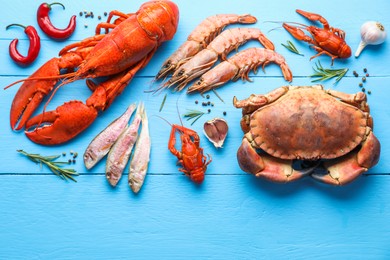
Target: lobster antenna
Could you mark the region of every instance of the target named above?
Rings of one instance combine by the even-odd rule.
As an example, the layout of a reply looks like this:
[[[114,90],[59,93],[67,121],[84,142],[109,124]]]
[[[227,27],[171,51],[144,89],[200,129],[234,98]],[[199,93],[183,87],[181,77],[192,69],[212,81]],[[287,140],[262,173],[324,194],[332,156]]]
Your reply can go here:
[[[283,28],[282,26],[277,26],[279,27],[276,27],[272,29],[271,29],[267,32],[269,33],[275,30]]]
[[[60,88],[66,84],[71,83],[79,79],[79,77],[73,77],[72,79],[70,75],[69,76],[69,77],[67,76],[54,90],[51,94],[48,100],[45,104],[43,109],[43,113],[45,113],[47,107],[50,102],[56,93],[59,89]],[[75,73],[70,73],[70,74],[74,74]]]
[[[27,78],[19,80],[16,81],[10,84],[5,87],[4,86],[4,91],[5,90],[19,83],[28,81],[41,80],[47,80],[62,79],[66,79],[72,77],[76,74],[76,72],[72,72],[72,73],[63,74],[54,76],[38,77]]]
[[[292,22],[278,21],[265,21],[262,23],[276,23],[280,24],[285,23],[297,25],[302,26],[301,28],[307,28],[308,26],[304,24],[296,22]]]
[[[149,117],[153,117],[153,116],[157,117],[161,119],[171,126],[173,125],[166,119],[158,115],[152,115]]]
[[[184,127],[181,117],[179,112],[178,103],[179,99],[181,95],[182,94],[180,94],[176,101],[176,107],[179,118],[181,125],[182,126]]]

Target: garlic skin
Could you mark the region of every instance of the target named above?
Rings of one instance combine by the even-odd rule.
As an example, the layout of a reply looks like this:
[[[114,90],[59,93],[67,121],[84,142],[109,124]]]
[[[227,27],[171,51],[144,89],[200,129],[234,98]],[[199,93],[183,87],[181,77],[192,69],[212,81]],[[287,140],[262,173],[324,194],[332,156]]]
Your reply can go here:
[[[386,39],[387,33],[385,30],[384,26],[380,23],[376,21],[366,21],[361,27],[360,34],[361,32],[361,41],[356,51],[355,55],[356,59],[367,45],[375,45],[382,44]]]
[[[228,130],[228,126],[226,121],[224,119],[220,118],[215,118],[213,119],[205,122],[204,125],[204,133],[208,140],[213,143],[213,145],[217,148],[222,148],[224,142],[226,138]]]

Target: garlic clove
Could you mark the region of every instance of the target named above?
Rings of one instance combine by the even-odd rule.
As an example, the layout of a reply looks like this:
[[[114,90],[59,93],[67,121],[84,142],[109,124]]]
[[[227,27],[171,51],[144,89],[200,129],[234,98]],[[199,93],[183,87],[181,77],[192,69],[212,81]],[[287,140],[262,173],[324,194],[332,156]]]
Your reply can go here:
[[[355,57],[357,58],[365,47],[367,46],[367,43],[363,41],[360,41],[359,45],[355,53]]]
[[[364,48],[368,45],[376,45],[381,44],[386,40],[387,34],[384,27],[381,23],[374,21],[366,21],[361,27],[360,34],[361,32],[361,41],[355,53],[355,57],[358,57]]]
[[[222,146],[226,138],[228,130],[228,126],[226,121],[224,119],[220,118],[215,118],[213,119],[205,122],[204,125],[204,133],[208,140],[213,143],[213,145],[217,148],[222,148]]]

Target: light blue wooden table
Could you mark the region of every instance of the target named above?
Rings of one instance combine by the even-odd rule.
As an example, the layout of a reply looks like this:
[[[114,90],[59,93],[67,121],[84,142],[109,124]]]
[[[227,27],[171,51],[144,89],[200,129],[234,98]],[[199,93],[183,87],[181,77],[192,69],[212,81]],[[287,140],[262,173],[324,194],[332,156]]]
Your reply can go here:
[[[150,127],[153,145],[149,170],[144,186],[138,195],[134,195],[127,185],[127,176],[113,189],[104,177],[104,161],[89,171],[83,165],[81,156],[90,141],[110,122],[120,115],[130,103],[144,101],[149,115],[159,115],[179,124],[175,104],[177,99],[181,114],[188,109],[207,110],[194,100],[205,101],[201,96],[167,92],[168,98],[162,112],[158,113],[164,94],[154,95],[144,93],[163,62],[187,37],[194,27],[208,16],[220,13],[250,13],[258,18],[259,22],[251,27],[260,27],[274,43],[277,51],[285,57],[294,75],[293,85],[310,85],[315,61],[319,59],[324,67],[330,67],[330,59],[326,56],[309,62],[314,52],[307,44],[296,41],[283,28],[267,32],[278,26],[264,21],[294,21],[304,23],[308,22],[294,12],[296,8],[319,13],[326,17],[331,25],[345,30],[347,42],[355,52],[360,39],[360,25],[367,20],[378,20],[390,29],[390,3],[386,0],[362,1],[284,1],[280,0],[268,1],[178,1],[180,20],[178,30],[173,40],[163,44],[146,68],[142,70],[110,108],[97,119],[92,126],[77,138],[63,145],[52,147],[39,146],[28,140],[22,132],[12,132],[8,121],[10,105],[18,87],[0,91],[0,111],[3,119],[0,123],[2,166],[0,170],[0,259],[204,259],[390,259],[390,245],[390,155],[388,127],[390,120],[389,99],[390,89],[389,43],[367,48],[358,59],[336,60],[334,68],[349,68],[347,75],[335,86],[332,81],[323,82],[325,87],[351,93],[358,92],[361,79],[353,76],[353,70],[363,75],[363,67],[370,72],[364,87],[372,92],[368,99],[375,124],[374,132],[382,144],[381,158],[378,164],[350,185],[339,187],[326,186],[309,178],[285,185],[270,183],[245,173],[238,166],[236,155],[243,134],[239,126],[241,111],[232,107],[232,97],[245,98],[252,93],[264,93],[286,84],[277,65],[271,65],[253,77],[253,83],[231,82],[217,91],[224,100],[223,104],[212,92],[210,100],[215,103],[210,114],[204,116],[191,127],[202,134],[203,121],[216,117],[223,117],[223,110],[230,129],[224,148],[217,151],[201,134],[201,146],[214,157],[202,185],[196,186],[177,170],[176,160],[167,149],[170,127],[155,116],[150,118]],[[13,38],[20,38],[21,52],[26,51],[28,44],[22,29],[4,30],[7,24],[16,23],[36,25],[35,12],[41,1],[2,1],[0,21],[0,81],[2,86],[28,76],[66,45],[92,35],[98,21],[97,16],[114,9],[129,13],[137,10],[143,1],[62,1],[66,8],[55,7],[51,15],[54,24],[60,27],[66,25],[70,15],[85,11],[94,11],[95,19],[78,17],[76,33],[64,43],[48,39],[38,28],[42,41],[42,50],[36,62],[30,67],[22,68],[12,62],[8,54],[8,45]],[[46,168],[42,168],[18,154],[17,149],[46,155],[74,151],[80,154],[74,167],[78,172],[77,183],[62,181]],[[47,109],[52,109],[66,101],[74,99],[84,100],[91,94],[82,80],[60,89]],[[295,55],[280,45],[290,39],[305,56]],[[239,49],[260,45],[252,41]]]

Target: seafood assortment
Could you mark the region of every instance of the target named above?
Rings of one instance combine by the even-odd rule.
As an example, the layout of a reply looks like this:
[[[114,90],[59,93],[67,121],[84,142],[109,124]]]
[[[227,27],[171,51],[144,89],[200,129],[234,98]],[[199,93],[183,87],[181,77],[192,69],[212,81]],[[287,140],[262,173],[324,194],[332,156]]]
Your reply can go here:
[[[168,144],[168,149],[173,155],[177,157],[178,161],[183,167],[178,170],[182,172],[186,175],[195,183],[199,184],[203,182],[205,173],[207,169],[207,165],[211,163],[212,160],[210,154],[208,159],[203,153],[203,148],[200,147],[200,137],[195,131],[180,125],[173,124],[172,127]],[[176,140],[176,132],[180,133],[181,147],[181,152],[175,148]]]
[[[335,185],[343,185],[352,181],[370,168],[376,165],[380,156],[380,143],[373,133],[373,120],[369,113],[366,95],[362,91],[355,94],[348,94],[333,90],[324,90],[321,84],[309,87],[291,86],[278,88],[265,95],[257,95],[253,94],[248,98],[240,101],[234,98],[233,103],[236,108],[242,108],[243,117],[241,121],[241,127],[245,134],[242,143],[237,152],[237,159],[242,170],[275,182],[283,183],[293,181],[308,175],[324,183]],[[300,169],[296,169],[292,167],[294,160],[301,160],[307,166]],[[322,172],[317,169],[321,166],[325,170]],[[261,153],[257,153],[256,149],[261,149]]]
[[[156,79],[160,79],[165,77],[171,74],[182,64],[197,53],[206,47],[215,37],[219,35],[222,30],[229,24],[252,24],[257,22],[257,19],[255,17],[248,14],[241,15],[231,14],[218,14],[207,18],[198,25],[190,34],[187,39],[163,64],[160,70],[156,76]]]
[[[176,90],[180,91],[192,80],[203,74],[211,68],[217,61],[219,56],[220,56],[222,60],[226,60],[226,56],[233,50],[250,40],[256,39],[268,49],[274,50],[274,45],[258,28],[234,28],[233,29],[225,30],[218,36],[204,49],[195,55],[193,57],[176,69],[170,80],[167,81],[164,85],[168,87],[173,85],[177,85]]]
[[[310,58],[310,60],[324,54],[330,56],[332,60],[332,66],[335,58],[341,58],[343,59],[351,57],[351,49],[345,41],[345,32],[340,29],[331,27],[325,18],[318,14],[312,13],[297,9],[296,12],[306,18],[312,21],[319,21],[323,26],[323,28],[319,28],[314,26],[309,26],[298,24],[302,27],[312,35],[312,37],[305,35],[303,30],[295,26],[293,26],[287,23],[283,23],[283,27],[295,38],[306,42],[310,44],[318,53]]]
[[[187,89],[187,93],[196,92],[204,93],[205,92],[216,88],[226,83],[231,80],[235,81],[241,78],[243,80],[250,80],[248,74],[252,69],[256,74],[258,66],[262,66],[263,70],[266,65],[272,62],[278,64],[282,71],[285,80],[291,82],[292,80],[292,73],[285,60],[284,57],[274,51],[262,48],[249,48],[238,53],[227,60],[222,62],[201,76],[200,79]]]
[[[94,122],[100,112],[105,111],[130,82],[138,71],[147,65],[161,44],[172,39],[176,32],[179,20],[179,10],[174,2],[166,0],[144,2],[136,13],[126,14],[115,10],[110,12],[106,21],[97,25],[95,35],[64,47],[58,55],[45,63],[27,79],[17,81],[6,87],[23,82],[13,100],[10,113],[10,123],[13,130],[25,129],[26,136],[34,142],[43,145],[57,145],[71,140]],[[373,131],[373,122],[364,92],[349,94],[333,90],[324,90],[322,85],[308,86],[284,86],[265,94],[252,95],[243,101],[233,97],[233,106],[242,109],[243,116],[240,123],[244,136],[236,155],[240,168],[244,171],[274,182],[285,183],[309,176],[321,182],[334,185],[346,185],[379,162],[381,146]],[[291,83],[293,75],[284,57],[275,51],[275,46],[260,29],[240,27],[224,30],[226,26],[233,24],[253,24],[258,21],[253,15],[219,14],[208,17],[191,32],[186,40],[163,64],[155,79],[164,81],[171,76],[159,89],[174,87],[176,91],[181,91],[193,80],[200,78],[188,88],[187,93],[197,92],[202,93],[215,89],[231,81],[251,81],[249,73],[274,62],[279,66],[285,80]],[[151,147],[148,117],[142,101],[138,106],[131,104],[124,113],[110,124],[91,141],[84,154],[84,166],[89,170],[107,155],[105,174],[110,185],[114,187],[118,184],[129,161],[128,185],[135,194],[139,192],[145,180],[150,159]],[[346,44],[344,31],[330,26],[327,20],[320,15],[297,9],[296,12],[311,21],[321,22],[323,28],[285,21],[282,26],[295,38],[308,43],[318,53],[309,59],[327,54],[332,60],[350,58],[352,49]],[[203,183],[208,165],[212,162],[211,156],[204,154],[197,132],[182,125],[172,124],[167,148],[178,159],[179,169],[195,183]],[[65,103],[52,111],[45,110],[58,88],[80,79],[86,79],[86,83],[92,94],[85,102],[74,100]],[[39,24],[44,32],[54,39],[66,39],[74,32],[76,16],[72,16],[69,26],[63,30],[54,27],[47,16],[52,4],[63,5],[59,3],[41,5],[38,14]],[[203,126],[204,134],[216,148],[221,148],[227,136],[228,124],[224,118],[215,118],[205,122]],[[367,44],[382,44],[387,37],[382,24],[371,21],[364,24],[361,30],[362,41],[356,53],[356,58]],[[27,26],[25,33],[39,41],[30,47],[28,57],[23,57],[16,49],[17,39],[12,42],[11,57],[21,64],[27,64],[35,59],[40,47],[38,33]],[[257,40],[263,47],[245,49],[228,58],[229,53],[251,40]],[[42,114],[33,116],[46,95],[50,95]],[[205,112],[190,109],[189,117],[199,119]],[[290,46],[282,45],[300,55],[291,42],[287,41]],[[180,149],[176,148],[176,134],[180,135]],[[342,73],[338,80],[349,70],[345,68]],[[325,71],[320,64],[316,69]],[[305,29],[311,36],[305,35]],[[166,99],[165,95],[160,111]]]
[[[19,89],[12,103],[10,121],[12,129],[19,130],[25,127],[27,137],[34,142],[44,145],[54,145],[63,143],[70,140],[88,127],[98,117],[98,112],[106,110],[113,101],[131,81],[137,71],[146,66],[160,45],[165,41],[172,39],[176,31],[179,18],[179,10],[174,2],[161,0],[159,1],[151,1],[144,3],[136,13],[127,14],[117,11],[111,11],[106,23],[100,23],[96,29],[96,35],[76,43],[70,44],[59,52],[60,58],[53,58],[47,62],[27,79],[22,80],[23,84]],[[93,92],[85,103],[75,100],[67,102],[53,111],[46,112],[29,119],[38,107],[45,96],[51,92],[59,79],[65,79],[56,89],[65,84],[79,79],[105,77],[109,78],[101,84],[96,84],[89,80],[87,85]],[[77,71],[71,73],[59,74],[62,69]],[[105,34],[100,34],[101,29],[109,30]],[[112,22],[111,22],[112,17],[119,17]]]

